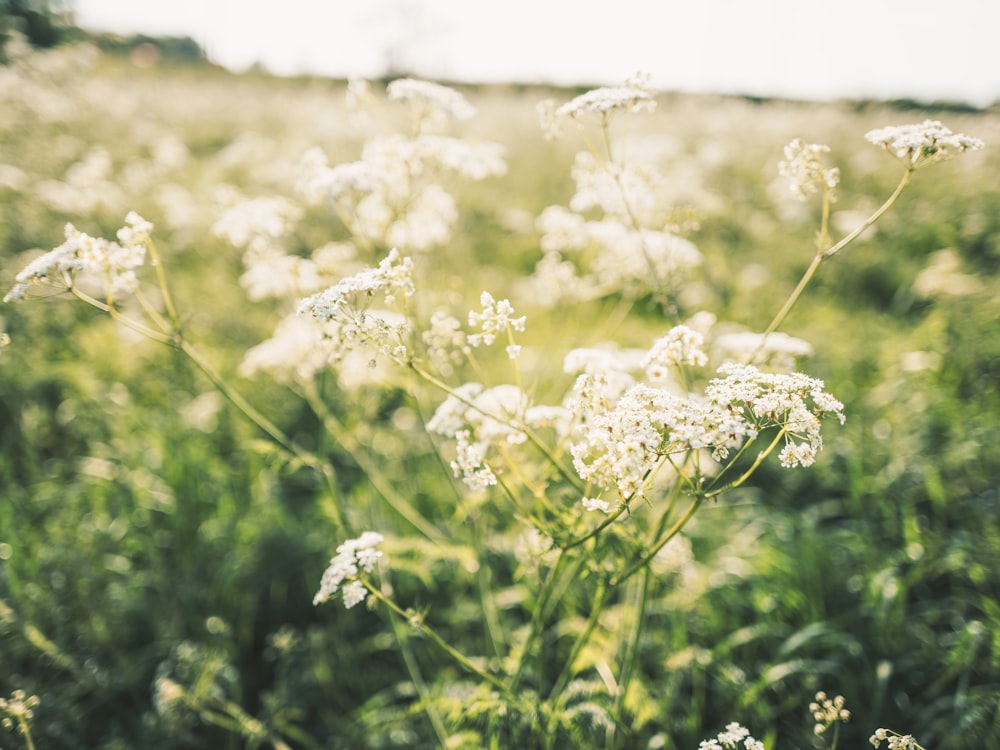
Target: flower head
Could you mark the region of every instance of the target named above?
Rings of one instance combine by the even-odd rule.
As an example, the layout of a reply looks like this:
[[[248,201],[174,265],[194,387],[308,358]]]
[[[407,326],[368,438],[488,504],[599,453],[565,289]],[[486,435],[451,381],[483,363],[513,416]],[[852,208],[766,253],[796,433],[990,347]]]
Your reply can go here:
[[[367,531],[355,539],[349,540],[340,545],[322,577],[320,588],[314,598],[314,606],[329,599],[340,590],[343,594],[345,607],[350,608],[363,601],[367,595],[367,591],[360,579],[361,573],[372,573],[376,564],[383,554],[377,547],[385,538],[377,532]]]
[[[805,200],[822,189],[828,191],[832,200],[835,196],[834,191],[839,182],[839,169],[826,167],[822,156],[830,151],[829,146],[818,144],[807,144],[797,137],[784,148],[785,160],[779,163],[778,168],[780,176],[789,178],[791,190],[797,195],[800,200]]]
[[[962,134],[955,134],[940,122],[933,120],[926,120],[919,124],[899,126],[890,126],[868,132],[864,137],[871,143],[888,151],[912,168],[946,159],[956,154],[969,150],[982,150],[985,144],[979,139]]]
[[[65,242],[31,262],[15,277],[16,284],[4,298],[5,302],[24,298],[32,285],[47,284],[71,288],[78,273],[92,273],[103,279],[108,298],[132,292],[139,286],[136,270],[144,264],[146,255],[145,243],[153,226],[131,211],[118,235],[123,244],[89,236],[68,223],[65,228]]]

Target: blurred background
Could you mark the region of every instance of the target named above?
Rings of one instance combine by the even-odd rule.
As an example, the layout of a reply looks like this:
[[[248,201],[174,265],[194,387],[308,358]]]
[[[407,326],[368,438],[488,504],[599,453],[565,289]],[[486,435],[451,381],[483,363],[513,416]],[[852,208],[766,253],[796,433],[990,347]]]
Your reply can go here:
[[[1000,97],[1000,52],[994,35],[1000,26],[1000,5],[992,0],[958,0],[944,4],[930,0],[842,0],[825,4],[790,0],[721,0],[648,2],[644,0],[511,0],[501,3],[456,0],[288,0],[278,3],[255,0],[177,0],[170,2],[119,0],[79,0],[65,5],[80,26],[91,30],[193,37],[214,62],[238,71],[257,65],[281,76],[308,73],[344,78],[373,78],[402,73],[449,81],[545,83],[564,85],[614,84],[637,71],[650,72],[654,84],[662,90],[818,99],[842,97],[960,101],[984,106]]]

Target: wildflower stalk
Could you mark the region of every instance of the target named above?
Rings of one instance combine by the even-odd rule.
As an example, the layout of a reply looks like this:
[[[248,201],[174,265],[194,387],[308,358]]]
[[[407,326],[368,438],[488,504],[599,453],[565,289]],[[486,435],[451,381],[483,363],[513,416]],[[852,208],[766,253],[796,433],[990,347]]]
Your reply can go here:
[[[895,189],[888,199],[855,229],[835,244],[829,247],[819,249],[797,285],[774,318],[763,333],[759,350],[768,336],[778,329],[816,273],[823,261],[831,257],[851,243],[885,214],[897,200],[909,182],[913,171],[913,167],[907,167]],[[824,211],[829,211],[827,206]]]
[[[421,699],[421,703],[441,747],[446,745],[448,734],[443,721],[431,697],[430,691],[423,678],[418,664],[409,645],[409,641],[400,630],[399,617],[390,616],[389,620],[393,631],[394,638],[402,656],[409,677]]]
[[[563,668],[549,693],[550,699],[555,698],[557,701],[574,673],[573,666],[583,649],[589,641],[603,612],[603,607],[608,588],[606,580],[602,577],[599,581],[591,605],[591,612],[583,631],[577,638]],[[554,710],[550,713],[546,735],[546,747],[551,748],[556,736],[554,724],[559,712]]]
[[[578,491],[583,493],[584,489],[577,478],[566,469],[545,444],[541,442],[537,436],[523,425],[515,423],[501,415],[487,413],[470,400],[455,392],[450,386],[419,366],[411,359],[405,365],[419,377],[470,408],[489,418],[525,434],[529,440],[545,457],[562,478],[574,487]]]
[[[554,598],[557,583],[563,574],[563,569],[569,558],[564,549],[558,549],[557,558],[536,599],[532,614],[528,635],[522,648],[518,664],[510,681],[510,692],[516,691],[523,675],[527,660],[533,649],[535,640],[540,636],[543,623],[548,613],[550,601]],[[583,559],[579,557],[574,568],[568,575],[569,579],[575,577],[576,572],[583,563]]]
[[[387,504],[430,541],[440,541],[444,539],[444,534],[420,515],[418,511],[384,479],[384,472],[380,470],[370,458],[368,451],[362,449],[357,440],[337,419],[326,406],[313,386],[308,386],[302,394],[312,410],[320,419],[326,431],[365,473],[367,479]]]
[[[404,610],[367,580],[361,580],[373,597],[385,604],[391,611],[408,622],[412,626],[429,638],[450,657],[461,666],[500,691],[509,699],[516,701],[516,695],[500,679],[477,666],[464,655],[453,647],[432,628],[424,623],[422,619],[412,611]]]
[[[624,652],[621,662],[621,671],[617,687],[613,710],[614,714],[621,715],[631,680],[635,670],[635,666],[638,655],[638,647],[641,639],[646,618],[652,579],[652,571],[647,565],[643,570],[641,580],[637,582],[635,600],[629,610],[633,617],[627,618],[622,628],[626,635]],[[611,740],[612,750],[617,744],[618,734],[613,734]],[[614,732],[616,725],[612,723],[610,731]]]
[[[704,493],[704,498],[712,498],[741,485],[753,474],[760,465],[773,451],[777,446],[782,438],[786,435],[787,429],[783,427],[764,451],[758,454],[752,465],[737,479],[719,488]]]
[[[121,313],[114,304],[103,302],[83,292],[69,278],[67,282],[70,292],[80,300],[106,313],[115,321],[154,341],[177,349],[196,365],[222,395],[288,454],[323,476],[327,489],[333,498],[337,497],[336,485],[332,468],[316,456],[297,445],[278,427],[260,412],[224,379],[212,365],[180,333],[176,311],[170,297],[161,265],[157,262],[156,266],[162,294],[171,320],[167,322],[149,303],[144,295],[136,295],[146,312],[163,331],[157,331]],[[340,529],[347,530],[338,502],[333,502],[334,520]],[[154,244],[150,242],[146,245],[150,247]]]
[[[628,579],[637,572],[646,567],[659,552],[673,537],[677,535],[694,515],[704,500],[708,496],[704,493],[697,493],[691,503],[682,515],[659,541],[655,543],[645,555],[621,572],[611,578],[609,585],[613,587]]]

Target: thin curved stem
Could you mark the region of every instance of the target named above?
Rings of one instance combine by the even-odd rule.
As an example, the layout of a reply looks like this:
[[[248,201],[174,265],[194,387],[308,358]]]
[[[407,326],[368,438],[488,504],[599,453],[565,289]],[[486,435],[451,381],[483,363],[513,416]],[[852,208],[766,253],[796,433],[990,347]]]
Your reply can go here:
[[[862,233],[876,222],[896,201],[909,182],[913,169],[907,168],[895,189],[888,199],[854,230],[829,248],[818,250],[811,263],[795,288],[764,332],[758,350],[763,347],[764,340],[781,325],[824,260],[828,259],[859,237]]]
[[[649,552],[623,571],[612,578],[609,583],[610,587],[616,586],[628,579],[637,572],[645,567],[673,537],[677,535],[694,515],[707,495],[698,493],[683,515],[678,520],[657,543],[652,546]]]
[[[627,638],[617,693],[615,699],[613,711],[615,715],[621,716],[631,679],[635,671],[635,666],[646,617],[646,612],[648,605],[652,579],[651,569],[647,566],[643,572],[643,576],[638,586],[637,602],[629,610],[633,617],[624,628]],[[612,747],[617,745],[618,733],[612,735]]]
[[[361,579],[368,591],[377,599],[383,603],[394,613],[402,618],[429,638],[450,657],[460,665],[500,691],[512,701],[517,698],[499,678],[485,671],[473,663],[470,659],[447,643],[437,632],[412,612],[407,612],[386,596],[381,591],[366,580]]]

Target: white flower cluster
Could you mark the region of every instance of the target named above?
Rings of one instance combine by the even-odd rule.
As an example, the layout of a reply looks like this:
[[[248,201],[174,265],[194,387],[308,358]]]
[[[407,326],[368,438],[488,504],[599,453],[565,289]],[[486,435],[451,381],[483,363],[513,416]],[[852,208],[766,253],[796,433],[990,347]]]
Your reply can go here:
[[[738,361],[785,371],[794,369],[796,358],[811,356],[814,350],[808,342],[788,335],[782,332],[773,332],[768,335],[746,331],[724,333],[714,336],[712,343],[713,356],[719,361]]]
[[[838,722],[847,722],[851,717],[850,711],[845,708],[845,700],[843,696],[838,695],[831,699],[825,692],[821,691],[816,694],[814,702],[810,703],[809,710],[815,720],[814,734],[818,736],[826,732],[829,727]]]
[[[842,404],[824,391],[822,382],[798,373],[785,374],[765,373],[750,365],[728,364],[718,370],[723,377],[709,381],[703,396],[679,396],[665,389],[641,383],[631,386],[617,400],[608,389],[609,380],[603,375],[582,375],[577,379],[570,408],[580,421],[570,446],[576,471],[583,479],[604,490],[616,490],[622,499],[643,495],[647,480],[665,456],[708,448],[718,462],[728,457],[730,451],[771,426],[783,429],[785,444],[778,458],[785,468],[811,465],[822,446],[821,417],[831,413],[843,421]]]
[[[376,547],[385,540],[378,532],[366,531],[359,536],[340,545],[321,579],[320,587],[312,602],[317,605],[328,600],[339,591],[342,593],[345,608],[349,609],[365,600],[368,592],[364,585],[358,578],[362,571],[370,574],[384,553]]]
[[[449,376],[454,373],[454,366],[460,363],[467,348],[467,338],[460,321],[443,310],[436,310],[431,316],[428,328],[422,332],[422,338],[426,346],[427,355],[430,361],[442,375]]]
[[[622,221],[631,221],[632,216],[644,226],[662,225],[665,217],[665,197],[670,187],[658,171],[638,165],[626,165],[600,160],[590,151],[581,151],[576,155],[572,171],[576,189],[568,205],[575,212],[584,213],[593,209],[599,209],[609,216],[615,217]]]
[[[926,120],[918,124],[886,127],[870,131],[864,136],[869,142],[886,150],[911,167],[915,167],[945,159],[968,150],[982,150],[985,144],[979,139],[961,134],[955,134],[939,121]]]
[[[839,183],[840,175],[839,168],[827,168],[822,157],[831,150],[828,146],[819,144],[807,144],[797,137],[784,148],[785,160],[779,163],[778,170],[781,176],[789,178],[791,191],[802,201],[822,189],[829,191],[831,200],[835,199],[834,191]]]
[[[64,243],[28,264],[15,278],[16,283],[3,299],[4,302],[23,299],[31,286],[46,283],[68,288],[72,286],[77,273],[91,273],[104,282],[106,292],[111,298],[133,292],[139,286],[135,270],[144,264],[152,225],[134,212],[128,212],[125,225],[118,233],[121,244],[90,236],[77,230],[71,223],[66,225]]]
[[[445,136],[424,134],[413,138],[396,135],[374,138],[365,145],[360,160],[330,167],[324,153],[318,148],[311,149],[304,156],[297,173],[296,190],[308,204],[328,203],[343,217],[349,217],[350,229],[354,234],[372,241],[413,250],[424,250],[447,241],[457,216],[454,197],[431,179],[437,172],[451,172],[476,181],[505,174],[506,166],[502,147],[492,143],[473,143]]]
[[[371,299],[380,294],[387,305],[395,304],[398,295],[409,297],[416,293],[412,277],[413,265],[411,258],[401,256],[394,248],[377,268],[368,268],[342,280],[325,290],[304,299],[298,307],[298,314],[311,317],[323,323],[336,323],[339,327],[335,336],[338,351],[344,352],[360,347],[369,347],[398,361],[404,360],[408,355],[406,342],[410,327],[404,317],[392,311],[370,309]],[[324,331],[323,336],[331,336],[331,331]]]
[[[225,239],[235,247],[243,249],[251,256],[273,254],[274,248],[287,233],[291,225],[301,219],[303,212],[300,206],[281,196],[264,196],[240,202],[226,210],[211,229],[214,234]]]
[[[883,741],[888,743],[888,750],[924,750],[911,735],[902,735],[884,728],[878,728],[869,739],[870,744],[876,748],[880,747]]]
[[[438,408],[427,426],[427,431],[457,440],[457,459],[450,464],[456,477],[461,477],[471,489],[480,491],[496,483],[496,476],[485,461],[492,450],[525,442],[527,437],[520,427],[529,417],[528,399],[520,389],[512,385],[502,385],[487,389],[479,383],[469,382],[454,390]]]
[[[325,290],[303,300],[299,308],[299,314],[309,314],[322,321],[338,318],[345,309],[353,308],[359,297],[367,302],[378,293],[383,294],[387,303],[391,305],[399,294],[409,297],[416,293],[412,277],[413,263],[410,258],[401,256],[397,249],[393,249],[377,268],[369,268],[344,279]]]
[[[469,312],[468,321],[470,328],[478,329],[479,333],[468,334],[467,341],[471,347],[490,346],[495,342],[497,335],[510,331],[525,332],[526,316],[513,317],[514,309],[509,300],[505,299],[499,301],[495,300],[489,292],[483,291],[480,297],[481,313],[474,310]],[[514,360],[521,349],[515,345],[510,345],[507,352]]]
[[[657,282],[668,284],[676,283],[685,273],[701,264],[703,257],[693,243],[670,232],[643,228],[638,230],[613,217],[589,221],[578,214],[556,205],[545,209],[538,220],[543,256],[537,265],[531,283],[534,294],[541,304],[555,306],[561,303],[584,301],[626,290],[645,290]]]
[[[703,350],[704,339],[700,333],[684,325],[677,325],[664,336],[657,340],[643,359],[641,365],[650,381],[654,383],[667,381],[671,368],[688,365],[699,367],[705,365],[709,359]]]
[[[616,112],[626,112],[653,111],[657,105],[647,77],[637,75],[625,82],[623,86],[597,88],[587,92],[562,105],[555,110],[556,117],[565,117],[578,118],[584,115],[593,114],[604,116]]]
[[[764,750],[763,743],[753,738],[748,729],[735,722],[727,725],[723,732],[719,733],[715,739],[702,741],[699,745],[699,750]]]
[[[472,118],[476,112],[475,108],[458,92],[451,88],[427,81],[405,78],[392,81],[386,89],[388,100],[398,101],[408,105],[422,125],[426,121],[435,126],[447,120],[462,120]]]

